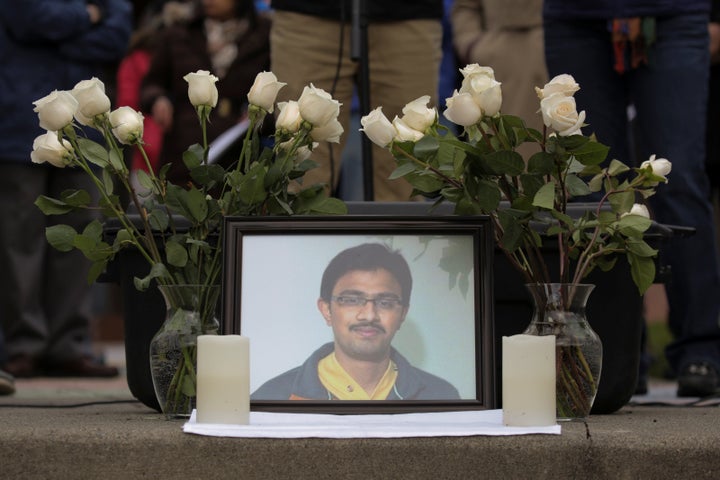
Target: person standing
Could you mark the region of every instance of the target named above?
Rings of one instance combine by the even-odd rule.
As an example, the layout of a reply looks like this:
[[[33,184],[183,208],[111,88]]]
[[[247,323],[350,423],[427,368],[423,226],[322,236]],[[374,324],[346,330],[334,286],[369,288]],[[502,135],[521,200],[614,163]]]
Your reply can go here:
[[[663,191],[648,199],[654,218],[661,224],[692,227],[696,232],[684,239],[677,235],[661,246],[661,261],[672,269],[667,287],[670,308],[669,323],[674,339],[666,350],[666,356],[678,379],[678,396],[705,396],[718,392],[720,369],[720,277],[708,178],[704,169],[706,141],[706,113],[708,105],[709,46],[708,31],[710,0],[672,0],[663,2],[598,0],[576,3],[560,0],[545,0],[543,10],[546,60],[550,76],[566,73],[571,74],[583,88],[574,95],[578,104],[593,122],[584,129],[597,135],[599,141],[611,147],[610,157],[631,164],[655,154],[672,161],[672,172]],[[632,104],[635,112],[633,136],[629,135],[628,108]]]
[[[16,377],[31,377],[40,375],[105,377],[118,375],[118,369],[99,363],[92,355],[89,323],[90,289],[86,279],[90,263],[78,253],[62,253],[50,247],[45,238],[45,228],[55,223],[53,218],[45,216],[33,203],[40,194],[59,196],[63,190],[83,188],[91,192],[94,188],[82,172],[31,163],[30,155],[35,138],[44,133],[33,110],[33,102],[57,89],[70,90],[80,81],[102,76],[105,70],[120,60],[126,50],[132,27],[131,6],[126,0],[24,0],[21,5],[11,0],[0,0],[0,76],[1,80],[0,99],[3,114],[0,118],[0,270],[0,317],[6,338],[7,358],[3,368]],[[81,230],[95,214],[74,215],[70,223]]]
[[[528,126],[542,131],[542,117],[538,111],[538,99],[534,87],[541,87],[547,83],[548,77],[544,56],[542,18],[542,0],[454,0],[451,15],[454,47],[461,65],[476,63],[493,68],[496,79],[502,83],[503,98],[502,113],[517,116],[525,120]],[[518,151],[527,158],[538,151],[537,145],[526,144],[519,147]]]
[[[159,165],[171,164],[167,179],[176,184],[190,183],[189,173],[182,160],[182,155],[189,145],[202,142],[202,133],[197,127],[197,113],[194,106],[187,100],[187,82],[182,78],[188,73],[200,70],[208,71],[219,78],[217,86],[219,96],[217,106],[211,113],[207,128],[208,141],[211,142],[221,134],[234,126],[245,117],[248,104],[246,96],[258,73],[268,68],[270,60],[269,45],[270,20],[256,12],[253,0],[203,0],[196,2],[196,11],[190,20],[176,23],[161,32],[161,36],[154,49],[149,69],[143,80],[140,98],[142,109],[149,114],[164,133]],[[237,161],[237,156],[230,155],[222,163]]]
[[[274,11],[271,35],[271,68],[278,78],[288,84],[279,92],[278,101],[297,100],[305,86],[311,84],[328,92],[342,104],[339,120],[345,130],[338,144],[320,144],[313,152],[312,159],[320,166],[307,172],[303,180],[305,185],[323,183],[333,194],[338,185],[342,152],[349,136],[360,134],[349,130],[353,93],[356,88],[361,65],[351,57],[351,26],[353,1],[324,0],[311,2],[300,0],[272,0],[271,5]],[[392,120],[395,115],[402,116],[402,109],[408,102],[425,95],[430,95],[430,104],[437,104],[438,79],[442,52],[442,34],[443,0],[367,0],[366,5],[370,105],[383,105],[383,113]],[[387,150],[372,145],[374,201],[407,201],[411,198],[412,188],[404,179],[389,180],[389,176],[396,167],[395,161]]]

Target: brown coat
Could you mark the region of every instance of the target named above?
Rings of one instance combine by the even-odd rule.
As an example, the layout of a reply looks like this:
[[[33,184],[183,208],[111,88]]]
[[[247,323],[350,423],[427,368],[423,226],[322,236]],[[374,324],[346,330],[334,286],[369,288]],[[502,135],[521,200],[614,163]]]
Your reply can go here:
[[[454,0],[451,16],[454,44],[461,66],[472,63],[494,68],[496,80],[502,83],[503,100],[502,113],[520,116],[533,128],[542,129],[542,119],[538,113],[539,103],[534,87],[542,87],[547,81],[548,76],[545,64],[542,22],[542,0]]]
[[[174,182],[183,182],[187,180],[187,170],[182,162],[182,153],[194,143],[202,144],[202,135],[196,112],[187,97],[188,85],[183,78],[186,74],[200,70],[213,71],[208,53],[202,20],[185,25],[176,25],[166,30],[154,54],[150,69],[144,80],[141,96],[142,108],[148,115],[153,103],[160,96],[166,96],[172,101],[174,108],[173,126],[164,136],[161,164],[172,162],[169,178]],[[269,36],[270,20],[259,16],[257,26],[249,30],[237,40],[237,56],[224,77],[217,82],[219,97],[217,107],[212,111],[208,128],[208,138],[209,142],[241,120],[247,109],[247,94],[258,72],[269,70]]]

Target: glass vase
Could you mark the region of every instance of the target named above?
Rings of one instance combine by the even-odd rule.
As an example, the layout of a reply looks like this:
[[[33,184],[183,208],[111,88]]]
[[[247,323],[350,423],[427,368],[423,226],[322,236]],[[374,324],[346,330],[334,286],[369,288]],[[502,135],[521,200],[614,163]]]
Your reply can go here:
[[[217,334],[219,323],[217,313],[217,308],[221,287],[202,285],[162,285],[158,287],[165,301],[166,307],[165,321],[150,342],[150,367],[154,391],[163,414],[168,418],[188,418],[196,404],[197,335]]]
[[[532,320],[524,333],[532,335],[556,335],[556,412],[558,420],[582,420],[588,417],[598,389],[602,365],[602,344],[600,338],[591,327],[586,318],[586,302],[595,285],[551,283],[549,284],[529,284],[527,287],[534,301],[534,311]]]

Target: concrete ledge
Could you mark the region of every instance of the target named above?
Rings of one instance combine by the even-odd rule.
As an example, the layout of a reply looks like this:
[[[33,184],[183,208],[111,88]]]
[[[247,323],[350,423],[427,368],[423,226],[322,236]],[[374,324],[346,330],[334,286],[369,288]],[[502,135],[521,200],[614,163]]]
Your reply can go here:
[[[536,479],[593,478],[632,479],[717,478],[720,467],[720,410],[716,407],[625,407],[615,414],[592,416],[587,423],[564,423],[562,435],[540,435],[505,437],[448,437],[401,439],[309,439],[291,440],[220,438],[191,435],[182,432],[183,421],[170,421],[137,402],[99,404],[73,408],[45,408],[11,407],[8,402],[0,402],[0,477],[7,479],[150,478],[335,479],[416,478],[531,478]]]

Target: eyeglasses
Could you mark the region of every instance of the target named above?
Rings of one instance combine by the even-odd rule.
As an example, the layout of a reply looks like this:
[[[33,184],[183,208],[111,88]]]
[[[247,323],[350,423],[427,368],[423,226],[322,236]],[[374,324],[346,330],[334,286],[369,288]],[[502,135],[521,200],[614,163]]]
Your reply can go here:
[[[375,298],[371,298],[355,295],[342,295],[338,296],[333,296],[332,300],[342,307],[353,308],[361,308],[371,301],[378,310],[389,311],[395,310],[402,305],[402,301],[395,297],[387,297],[383,296]]]

